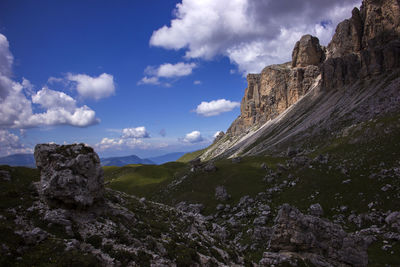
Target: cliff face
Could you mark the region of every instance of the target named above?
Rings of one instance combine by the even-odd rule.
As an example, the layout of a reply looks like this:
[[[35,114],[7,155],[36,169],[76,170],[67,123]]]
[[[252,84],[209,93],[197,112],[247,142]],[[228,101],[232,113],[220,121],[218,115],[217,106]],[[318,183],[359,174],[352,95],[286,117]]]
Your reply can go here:
[[[354,8],[350,19],[345,20],[337,26],[335,34],[327,47],[322,47],[317,38],[305,34],[295,46],[292,55],[292,61],[284,64],[268,66],[259,74],[249,74],[247,78],[248,84],[241,105],[241,114],[232,124],[225,135],[215,142],[202,154],[201,159],[206,160],[218,157],[235,157],[239,155],[253,155],[282,152],[289,146],[305,146],[318,136],[323,136],[322,140],[338,135],[344,128],[354,124],[361,123],[392,112],[400,113],[400,0],[364,0],[360,9]]]
[[[295,103],[314,86],[318,86],[323,90],[331,90],[338,89],[362,79],[381,74],[400,66],[400,0],[364,0],[360,9],[354,8],[351,18],[340,23],[330,43],[327,48],[320,46],[318,39],[309,35],[303,36],[300,41],[296,43],[292,55],[292,62],[280,65],[267,66],[260,74],[251,74],[247,76],[248,85],[241,103],[241,114],[233,123],[226,133],[230,136],[239,136],[244,134],[251,128],[260,126],[269,120],[275,118]]]
[[[240,135],[253,125],[260,125],[277,116],[293,104],[309,90],[320,74],[320,69],[318,66],[325,57],[324,48],[320,46],[318,39],[309,35],[305,35],[297,42],[293,52],[293,59],[291,63],[268,66],[259,74],[249,74],[247,77],[248,85],[241,103],[241,115],[235,121],[228,130],[227,133],[236,136]]]

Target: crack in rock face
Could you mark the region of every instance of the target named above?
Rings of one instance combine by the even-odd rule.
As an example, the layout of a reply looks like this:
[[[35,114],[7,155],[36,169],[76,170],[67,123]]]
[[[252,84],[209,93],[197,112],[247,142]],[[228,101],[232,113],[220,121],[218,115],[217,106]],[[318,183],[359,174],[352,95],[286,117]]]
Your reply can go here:
[[[39,191],[40,195],[49,205],[56,206],[64,206],[74,208],[86,208],[103,199],[104,187],[104,179],[99,157],[95,151],[90,147],[83,144],[62,145],[52,144],[38,144],[35,148],[34,156],[41,176]]]

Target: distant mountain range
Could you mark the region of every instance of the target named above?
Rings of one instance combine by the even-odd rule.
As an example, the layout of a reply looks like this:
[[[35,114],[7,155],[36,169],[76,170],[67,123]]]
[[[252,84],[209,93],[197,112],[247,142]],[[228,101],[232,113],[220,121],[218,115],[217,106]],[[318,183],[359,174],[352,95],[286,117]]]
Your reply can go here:
[[[101,158],[101,162],[103,166],[124,166],[130,164],[152,164],[157,165],[162,164],[168,162],[175,161],[183,155],[186,153],[182,152],[173,152],[175,153],[170,153],[163,155],[160,156],[143,159],[135,155],[125,156],[119,157]]]
[[[100,159],[103,166],[124,166],[130,164],[153,164],[157,165],[172,161],[175,161],[186,153],[182,152],[175,152],[159,156],[146,159],[143,159],[135,155],[126,156],[120,157],[116,157],[102,158]],[[8,156],[4,157],[0,157],[0,165],[21,166],[30,167],[34,168],[36,166],[33,154],[15,154]]]
[[[129,156],[118,157],[102,158],[100,159],[103,166],[117,166],[119,167],[124,166],[130,164],[155,164],[154,162],[148,159],[142,159],[139,157],[135,155],[131,155]]]
[[[16,154],[12,155],[3,157],[0,158],[0,165],[20,166],[31,167],[36,167],[36,166],[33,154]]]
[[[186,153],[184,152],[173,152],[175,153],[171,153],[155,157],[148,158],[148,159],[156,164],[162,164],[168,162],[175,161],[181,157]]]

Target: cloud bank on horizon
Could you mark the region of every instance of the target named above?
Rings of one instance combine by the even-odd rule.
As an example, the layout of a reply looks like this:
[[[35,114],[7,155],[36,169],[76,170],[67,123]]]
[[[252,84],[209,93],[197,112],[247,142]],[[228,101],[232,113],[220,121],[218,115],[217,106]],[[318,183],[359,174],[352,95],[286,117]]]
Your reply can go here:
[[[182,3],[178,3],[174,12],[174,17],[171,21],[169,26],[165,25],[153,32],[150,41],[150,45],[174,50],[184,49],[186,59],[201,59],[210,60],[219,55],[227,56],[232,63],[237,65],[241,73],[259,72],[267,65],[289,61],[294,44],[305,34],[311,34],[317,36],[323,44],[327,44],[331,38],[338,23],[344,19],[350,17],[350,12],[353,7],[360,5],[361,0],[283,0],[279,1],[257,0],[222,0],[218,1],[208,0],[199,1],[195,0],[182,0]]]

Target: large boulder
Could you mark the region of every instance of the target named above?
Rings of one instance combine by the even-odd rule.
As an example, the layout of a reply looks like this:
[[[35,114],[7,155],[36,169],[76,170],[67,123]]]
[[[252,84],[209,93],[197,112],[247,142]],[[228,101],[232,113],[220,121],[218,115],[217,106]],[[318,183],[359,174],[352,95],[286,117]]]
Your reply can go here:
[[[345,232],[340,225],[312,216],[303,214],[295,208],[285,203],[279,211],[274,223],[275,223],[270,241],[270,248],[275,252],[284,251],[317,255],[323,257],[335,265],[339,263],[354,266],[367,266],[368,262],[368,257],[367,250],[368,244],[363,238],[356,235],[351,235]],[[313,257],[307,257],[312,261]]]
[[[104,179],[99,157],[92,148],[83,144],[62,145],[52,144],[38,144],[35,148],[34,157],[41,176],[39,191],[40,194],[48,204],[54,206],[81,207],[87,207],[93,205],[94,203],[103,199],[104,187]]]

